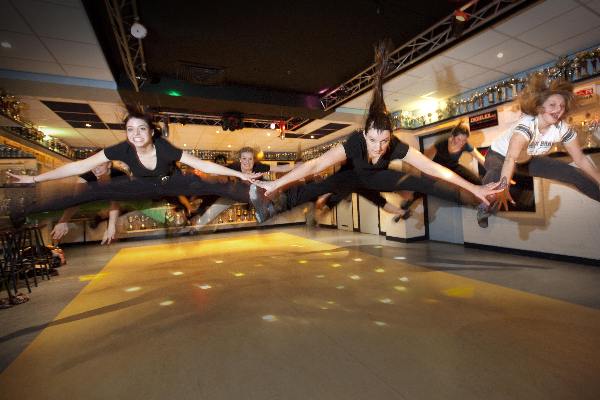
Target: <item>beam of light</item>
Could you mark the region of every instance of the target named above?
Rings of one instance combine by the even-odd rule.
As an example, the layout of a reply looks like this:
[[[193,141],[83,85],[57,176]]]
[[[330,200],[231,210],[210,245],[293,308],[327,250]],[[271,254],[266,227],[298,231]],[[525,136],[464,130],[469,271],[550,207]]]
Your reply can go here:
[[[274,315],[263,315],[262,318],[264,321],[271,322],[277,321],[279,319]]]
[[[198,288],[203,290],[207,290],[212,288],[212,286],[208,284],[194,284],[194,286]]]
[[[385,271],[385,269],[383,268],[376,268],[374,271],[378,273],[384,273]]]
[[[165,300],[167,301],[164,301],[158,304],[161,306],[169,306],[175,303],[173,302],[175,301],[169,300]]]
[[[396,291],[403,292],[407,290],[408,289],[404,286],[394,286],[394,288]]]
[[[138,286],[134,286],[136,287],[130,287],[123,290],[126,292],[136,292],[141,290],[142,288]]]
[[[353,280],[359,280],[362,278],[358,275],[354,274],[353,275],[349,275],[349,278]]]

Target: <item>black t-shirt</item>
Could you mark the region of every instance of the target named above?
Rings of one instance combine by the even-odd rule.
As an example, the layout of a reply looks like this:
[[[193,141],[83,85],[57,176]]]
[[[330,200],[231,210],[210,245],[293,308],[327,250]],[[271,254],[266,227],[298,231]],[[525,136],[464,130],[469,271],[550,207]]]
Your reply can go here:
[[[269,172],[270,170],[270,165],[261,163],[259,162],[255,162],[251,171],[255,173],[260,172]],[[240,162],[235,162],[228,166],[231,169],[238,171],[242,171]]]
[[[172,175],[176,167],[175,163],[180,160],[183,152],[181,149],[175,147],[166,140],[160,137],[155,139],[154,143],[156,150],[157,163],[154,170],[147,169],[140,161],[135,148],[129,142],[125,141],[109,147],[104,150],[106,157],[110,160],[117,160],[123,162],[128,165],[133,177],[159,177]]]
[[[96,176],[91,170],[86,173],[79,176],[87,182],[93,182],[97,181],[97,177]],[[111,179],[118,177],[124,176],[128,176],[125,173],[117,169],[111,168],[111,170],[110,175]]]
[[[403,159],[407,154],[409,149],[408,145],[401,141],[393,135],[391,135],[389,146],[387,150],[379,159],[375,164],[369,163],[366,140],[362,132],[358,131],[351,135],[343,145],[349,164],[355,170],[365,170],[374,171],[387,169],[391,161],[397,159]]]
[[[471,152],[475,149],[467,142],[462,149],[455,153],[449,153],[448,146],[448,138],[447,138],[439,142],[434,145],[436,149],[436,153],[433,159],[433,161],[446,167],[450,169],[456,168],[458,166],[460,157],[464,151]]]

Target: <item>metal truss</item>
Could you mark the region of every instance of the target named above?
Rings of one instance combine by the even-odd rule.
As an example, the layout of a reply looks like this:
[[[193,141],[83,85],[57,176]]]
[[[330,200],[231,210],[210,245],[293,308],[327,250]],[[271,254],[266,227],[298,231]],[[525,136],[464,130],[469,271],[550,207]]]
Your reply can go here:
[[[460,36],[465,35],[479,28],[493,20],[526,3],[535,3],[531,0],[484,0],[478,1],[474,0],[461,7],[460,11],[466,12],[469,18],[459,27],[460,31],[458,33],[456,18],[454,13],[392,52],[390,56],[391,69],[385,78],[390,78],[407,69],[445,47],[460,40]],[[324,95],[320,100],[325,112],[366,91],[371,88],[376,65],[373,65]]]
[[[220,126],[223,116],[188,113],[172,112],[160,112],[154,112],[153,115],[161,120],[166,118],[172,122],[177,122],[189,124],[193,124],[213,126]],[[243,117],[242,119],[245,128],[269,129],[272,123],[280,121],[284,121],[286,126],[286,131],[292,131],[302,126],[311,121],[310,119],[298,118],[273,118],[269,119],[259,118],[249,118]]]
[[[141,39],[134,38],[130,33],[131,25],[139,20],[136,2],[135,0],[105,0],[105,4],[111,25],[114,33],[118,48],[126,73],[136,92],[139,92],[140,88],[148,78],[147,75],[145,58]]]

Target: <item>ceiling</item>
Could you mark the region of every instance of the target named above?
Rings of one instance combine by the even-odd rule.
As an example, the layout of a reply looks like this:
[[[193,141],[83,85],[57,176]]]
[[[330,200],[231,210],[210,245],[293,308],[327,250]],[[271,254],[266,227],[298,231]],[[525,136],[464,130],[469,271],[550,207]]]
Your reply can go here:
[[[226,16],[219,9],[233,9],[221,2],[222,8],[205,5],[200,9],[178,7],[172,1],[163,12],[163,21],[191,21],[179,14],[194,16],[193,22],[204,29],[203,39],[184,40],[187,30],[174,28],[165,36],[165,25],[154,20],[156,2],[137,1],[150,7],[139,11],[148,29],[147,48],[149,69],[165,76],[160,82],[170,82],[173,66],[167,61],[189,53],[190,57],[177,59],[225,68],[223,85],[241,90],[256,90],[263,95],[280,93],[308,98],[315,97],[320,89],[337,85],[371,64],[372,45],[378,38],[395,33],[395,44],[401,46],[404,20],[392,7],[395,2],[381,1],[383,16],[370,9],[377,1],[350,1],[351,10],[335,12],[320,4],[297,8],[306,24],[298,25],[286,9],[262,6],[262,14],[247,7]],[[77,0],[0,0],[0,42],[10,42],[11,48],[0,47],[0,86],[20,96],[26,106],[24,116],[52,135],[60,137],[73,146],[107,146],[124,138],[121,130],[75,128],[45,106],[41,100],[87,103],[104,123],[119,124],[125,112],[118,89],[122,78],[109,51],[103,51],[102,42],[108,39],[88,20],[89,4]],[[384,87],[388,110],[414,110],[423,101],[455,95],[554,60],[559,56],[600,44],[600,0],[548,0],[534,5],[453,47],[387,82]],[[275,151],[296,151],[300,144],[304,149],[345,135],[361,124],[369,98],[367,94],[353,99],[327,115],[318,110],[319,117],[297,131],[305,135],[331,122],[348,123],[348,127],[319,139],[279,139],[272,130],[245,128],[241,131],[223,132],[216,126],[171,124],[171,140],[180,147],[227,150],[247,145]],[[432,3],[421,2],[410,10],[411,18],[425,26],[441,18],[425,18]],[[278,118],[284,110],[303,108],[283,104],[271,104]],[[163,46],[176,41],[187,42],[171,54]],[[229,43],[235,41],[244,51],[237,54]],[[262,25],[270,25],[259,29],[261,19],[252,19],[257,14],[265,15]],[[191,58],[202,56],[195,48],[204,48],[205,59]],[[378,18],[386,22],[376,31]],[[455,2],[442,2],[453,10]],[[301,43],[308,43],[312,46],[303,50]],[[344,26],[344,34],[338,33],[339,25]],[[255,101],[250,103],[260,108],[264,105]],[[361,19],[354,13],[362,9]],[[242,13],[246,18],[230,17]],[[496,56],[500,51],[505,55],[501,59]],[[159,42],[160,46],[151,45],[152,40]],[[166,56],[160,58],[160,47]],[[196,37],[192,30],[187,36]]]

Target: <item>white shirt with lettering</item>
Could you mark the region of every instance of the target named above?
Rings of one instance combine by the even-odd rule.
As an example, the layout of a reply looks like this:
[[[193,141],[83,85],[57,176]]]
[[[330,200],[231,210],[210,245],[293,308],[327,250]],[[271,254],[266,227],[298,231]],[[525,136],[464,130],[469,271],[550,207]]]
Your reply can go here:
[[[566,122],[562,121],[550,126],[544,133],[539,133],[537,117],[525,114],[502,135],[495,140],[490,147],[494,151],[506,157],[511,137],[516,133],[521,135],[528,139],[527,154],[532,156],[547,154],[556,142],[568,143],[576,138],[576,132]]]

